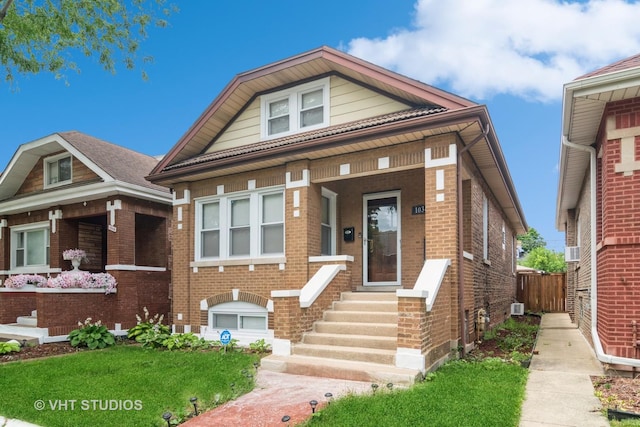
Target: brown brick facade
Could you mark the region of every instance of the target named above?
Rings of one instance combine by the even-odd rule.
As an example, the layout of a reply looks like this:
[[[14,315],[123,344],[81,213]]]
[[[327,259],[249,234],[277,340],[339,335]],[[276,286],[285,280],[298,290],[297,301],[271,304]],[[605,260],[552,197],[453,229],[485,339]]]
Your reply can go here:
[[[152,314],[159,313],[169,317],[170,309],[169,289],[171,274],[168,263],[169,243],[168,238],[171,206],[124,197],[120,197],[52,207],[48,210],[41,210],[6,217],[8,227],[2,230],[3,236],[0,246],[0,279],[4,281],[9,275],[21,273],[11,263],[11,227],[40,223],[48,225],[50,233],[49,266],[30,273],[55,277],[59,272],[72,269],[70,261],[62,259],[64,249],[79,248],[86,250],[89,261],[81,265],[82,270],[93,272],[107,272],[114,276],[118,284],[117,293],[112,294],[9,292],[0,292],[0,323],[16,323],[16,317],[30,315],[33,310],[37,310],[38,327],[49,328],[49,335],[65,335],[88,317],[110,325],[120,322],[125,329],[136,324],[135,314],[141,314],[145,306]],[[115,228],[110,229],[110,213],[107,209],[108,202],[113,204],[118,199],[121,207],[115,211]],[[62,218],[53,220],[49,220],[50,211],[62,211]]]
[[[363,282],[363,196],[396,190],[400,194],[401,252],[401,288],[412,289],[426,259],[449,258],[451,262],[431,311],[427,312],[424,299],[404,297],[399,299],[398,347],[420,350],[428,366],[434,366],[449,355],[460,339],[460,316],[458,286],[458,191],[456,162],[436,167],[425,167],[425,148],[433,149],[434,156],[447,157],[457,139],[453,134],[412,143],[349,154],[339,157],[289,163],[284,166],[176,185],[172,235],[174,256],[172,297],[173,319],[177,330],[184,330],[185,326],[196,332],[208,322],[208,309],[218,304],[232,301],[234,288],[244,297],[239,300],[265,307],[266,301],[274,301],[268,324],[276,338],[296,343],[342,292],[361,289]],[[475,318],[480,307],[487,310],[494,325],[509,316],[510,305],[515,299],[515,233],[473,163],[465,160],[461,167],[465,176],[462,189],[464,228],[464,249],[471,257],[464,259],[464,307],[468,344],[475,339]],[[217,196],[220,189],[227,195],[236,191],[247,191],[249,181],[258,189],[276,185],[284,187],[289,182],[303,182],[306,173],[309,177],[308,183],[285,188],[285,256],[283,262],[262,264],[258,261],[194,262],[197,198]],[[339,273],[310,308],[301,308],[298,296],[272,296],[273,291],[300,290],[321,266],[308,260],[320,255],[320,202],[323,187],[337,194],[336,254],[354,260],[346,262],[346,271]],[[483,260],[483,196],[489,202],[488,258]],[[353,226],[356,236],[354,241],[343,241],[342,229]],[[388,158],[390,168],[378,170],[379,158]],[[349,175],[341,175],[340,165],[350,164]],[[413,212],[413,207],[425,205],[425,213]],[[207,311],[200,306],[204,299]]]

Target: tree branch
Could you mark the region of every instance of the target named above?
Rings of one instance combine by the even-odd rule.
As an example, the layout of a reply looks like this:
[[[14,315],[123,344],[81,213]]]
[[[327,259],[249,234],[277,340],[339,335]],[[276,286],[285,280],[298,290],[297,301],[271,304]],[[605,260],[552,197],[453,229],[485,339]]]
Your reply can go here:
[[[2,22],[5,17],[7,13],[8,8],[10,7],[13,2],[13,0],[6,0],[5,4],[3,6],[1,10],[0,8],[0,22]]]

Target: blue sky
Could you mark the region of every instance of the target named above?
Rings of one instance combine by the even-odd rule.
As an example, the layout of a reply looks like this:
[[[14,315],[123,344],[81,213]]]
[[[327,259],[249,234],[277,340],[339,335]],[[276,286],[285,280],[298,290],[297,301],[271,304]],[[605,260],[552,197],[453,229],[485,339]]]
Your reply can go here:
[[[618,0],[563,2],[552,0],[446,0],[326,0],[322,2],[292,1],[174,0],[180,11],[169,18],[169,28],[152,30],[140,53],[154,56],[154,63],[145,67],[150,80],[142,81],[139,70],[127,71],[122,66],[114,76],[103,71],[94,59],[77,58],[82,73],[68,72],[66,84],[49,74],[17,77],[17,87],[5,86],[0,93],[0,169],[4,169],[19,145],[60,131],[75,130],[152,155],[166,154],[234,75],[326,44],[416,79],[487,105],[529,225],[537,229],[553,250],[563,250],[563,235],[555,229],[555,207],[560,136],[562,85],[584,73],[640,52],[640,29],[635,20],[640,14],[640,3]]]

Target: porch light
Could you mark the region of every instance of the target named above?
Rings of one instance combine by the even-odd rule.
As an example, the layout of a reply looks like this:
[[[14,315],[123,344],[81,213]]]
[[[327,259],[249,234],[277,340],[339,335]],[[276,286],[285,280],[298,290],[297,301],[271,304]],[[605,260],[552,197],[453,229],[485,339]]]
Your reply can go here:
[[[194,408],[194,412],[195,416],[198,416],[197,400],[198,400],[197,397],[192,397],[191,396],[190,401]]]
[[[173,415],[169,412],[165,412],[164,414],[163,412],[162,418],[167,422],[167,426],[170,427],[170,420],[172,416]]]
[[[315,413],[316,408],[318,404],[318,401],[316,400],[311,400],[309,403],[311,407],[312,411],[312,413]]]
[[[333,396],[331,392],[326,392],[328,393],[324,393],[326,394],[324,395],[327,400],[327,404],[330,404]]]

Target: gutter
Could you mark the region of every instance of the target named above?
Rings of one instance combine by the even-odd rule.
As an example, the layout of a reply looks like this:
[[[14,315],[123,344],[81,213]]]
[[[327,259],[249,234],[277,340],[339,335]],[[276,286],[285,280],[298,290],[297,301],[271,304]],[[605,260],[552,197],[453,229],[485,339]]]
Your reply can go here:
[[[567,136],[562,135],[562,145],[589,153],[590,157],[590,230],[591,237],[590,252],[590,262],[591,284],[590,298],[591,316],[591,334],[595,352],[598,360],[604,363],[613,364],[626,365],[634,367],[640,367],[640,359],[627,358],[612,355],[604,353],[597,329],[597,311],[598,307],[597,294],[597,257],[595,239],[596,241],[596,216],[597,212],[596,205],[596,151],[594,147],[581,145],[573,143],[568,140]]]
[[[456,170],[457,178],[457,207],[458,229],[458,293],[459,319],[461,335],[461,357],[466,356],[466,349],[468,332],[467,330],[468,326],[465,322],[464,291],[464,258],[463,217],[462,176],[461,172],[462,162],[462,155],[478,142],[487,136],[490,130],[489,124],[487,122],[482,133],[477,136],[468,144],[463,146],[460,150],[456,150],[457,154]]]

